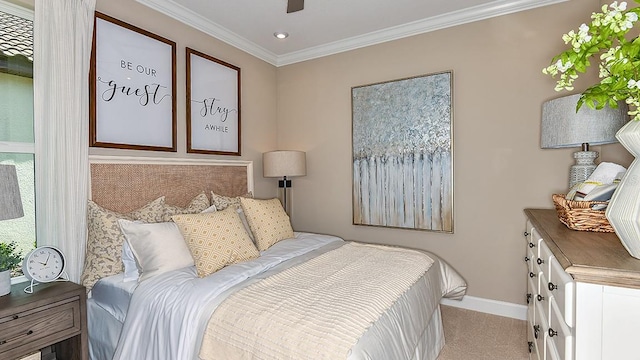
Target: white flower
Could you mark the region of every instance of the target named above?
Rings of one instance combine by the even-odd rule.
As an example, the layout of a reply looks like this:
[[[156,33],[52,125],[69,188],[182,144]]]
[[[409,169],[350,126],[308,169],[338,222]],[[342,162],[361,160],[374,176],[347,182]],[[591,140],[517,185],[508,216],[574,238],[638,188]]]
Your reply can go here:
[[[589,36],[589,26],[583,23],[579,28],[579,30],[576,41],[578,44],[582,44],[591,40],[592,38],[590,34]],[[573,44],[574,48],[576,47],[576,44]]]
[[[569,60],[567,63],[563,63],[562,60],[559,59],[556,63],[555,65],[560,72],[565,72],[574,65]]]
[[[630,79],[627,84],[627,88],[632,89],[636,88],[639,89],[640,89],[640,82],[637,81],[633,79]]]

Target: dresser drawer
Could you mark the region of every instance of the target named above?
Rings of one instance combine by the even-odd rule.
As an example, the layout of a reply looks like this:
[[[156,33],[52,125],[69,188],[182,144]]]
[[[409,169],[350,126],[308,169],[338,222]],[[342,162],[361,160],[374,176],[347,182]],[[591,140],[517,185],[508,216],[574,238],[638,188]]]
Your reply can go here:
[[[575,283],[570,275],[565,272],[555,257],[552,257],[549,262],[550,268],[548,283],[539,285],[546,287],[554,298],[561,315],[568,326],[575,327]]]
[[[549,271],[550,271],[549,267],[550,267],[549,263],[550,259],[554,257],[551,251],[545,243],[541,241],[538,247],[538,256],[536,260],[536,263],[545,274],[547,274],[547,280],[549,277]]]
[[[542,359],[545,351],[545,335],[548,328],[548,324],[546,318],[543,316],[539,316],[537,315],[543,313],[543,310],[538,302],[536,302],[535,307],[536,316],[535,323],[531,327],[533,334],[534,341],[539,353]]]
[[[527,265],[527,271],[531,273],[534,269],[534,265],[536,261],[537,255],[538,254],[535,254],[533,249],[527,247],[527,249],[525,257],[525,261]]]
[[[537,279],[528,278],[527,282],[528,286],[527,293],[527,298],[528,318],[531,322],[535,320],[535,315],[534,306],[536,302],[536,297],[539,292],[537,288],[538,284]]]
[[[48,344],[57,342],[79,333],[81,328],[80,317],[80,302],[78,298],[73,299],[69,299],[31,310],[18,313],[0,318],[0,353],[8,352],[17,348],[24,346],[32,347],[38,344]]]
[[[544,284],[548,282],[546,277],[544,273],[540,272],[538,276],[539,278],[539,285],[540,289],[539,293],[535,296],[535,302],[541,307],[538,309],[543,309],[543,312],[536,314],[540,317],[544,317],[547,323],[550,315],[549,312],[550,307],[549,302],[550,295],[547,289],[544,288]]]
[[[549,327],[547,331],[548,338],[547,341],[553,344],[556,350],[560,360],[569,360],[573,359],[573,338],[572,329],[568,327],[559,311],[554,298],[552,297],[549,301],[551,308],[549,320]]]
[[[557,349],[555,348],[555,344],[551,341],[548,335],[545,335],[545,360],[562,360],[562,359],[558,353]]]

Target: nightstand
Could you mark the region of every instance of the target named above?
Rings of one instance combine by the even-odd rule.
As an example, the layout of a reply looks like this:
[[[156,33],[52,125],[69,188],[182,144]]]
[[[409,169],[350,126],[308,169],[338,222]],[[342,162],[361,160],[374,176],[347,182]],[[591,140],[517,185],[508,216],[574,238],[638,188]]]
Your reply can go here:
[[[12,360],[21,358],[48,346],[53,346],[58,360],[88,360],[86,304],[86,292],[84,287],[71,282],[56,282],[36,285],[32,294],[26,294],[23,290],[28,283],[13,284],[10,294],[0,297],[0,359]]]

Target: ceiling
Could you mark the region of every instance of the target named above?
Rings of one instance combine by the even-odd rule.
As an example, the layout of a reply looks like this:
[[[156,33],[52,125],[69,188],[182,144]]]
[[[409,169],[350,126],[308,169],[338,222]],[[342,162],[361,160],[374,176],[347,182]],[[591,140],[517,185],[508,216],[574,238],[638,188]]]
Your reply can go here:
[[[511,13],[562,2],[567,0],[306,0],[304,10],[290,14],[286,14],[287,0],[136,0],[141,3],[187,24],[276,66],[281,66],[440,29]],[[273,34],[280,31],[287,32],[290,36],[283,40],[276,39]]]

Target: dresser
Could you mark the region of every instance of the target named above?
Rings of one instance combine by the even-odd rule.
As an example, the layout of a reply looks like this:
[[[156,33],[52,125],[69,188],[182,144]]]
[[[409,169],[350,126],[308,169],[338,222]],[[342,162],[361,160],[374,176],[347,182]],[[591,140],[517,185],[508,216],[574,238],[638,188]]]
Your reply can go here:
[[[531,360],[640,360],[640,260],[631,257],[614,233],[599,233],[570,230],[558,220],[556,211],[552,209],[526,209],[527,225],[524,233],[526,241],[526,253],[524,259],[526,263],[528,340]]]
[[[0,359],[7,360],[17,359],[35,352],[45,347],[53,346],[57,360],[84,360],[88,358],[86,307],[86,292],[84,287],[70,282],[58,282],[36,285],[32,294],[26,294],[23,290],[29,283],[13,284],[10,294],[0,297]]]

